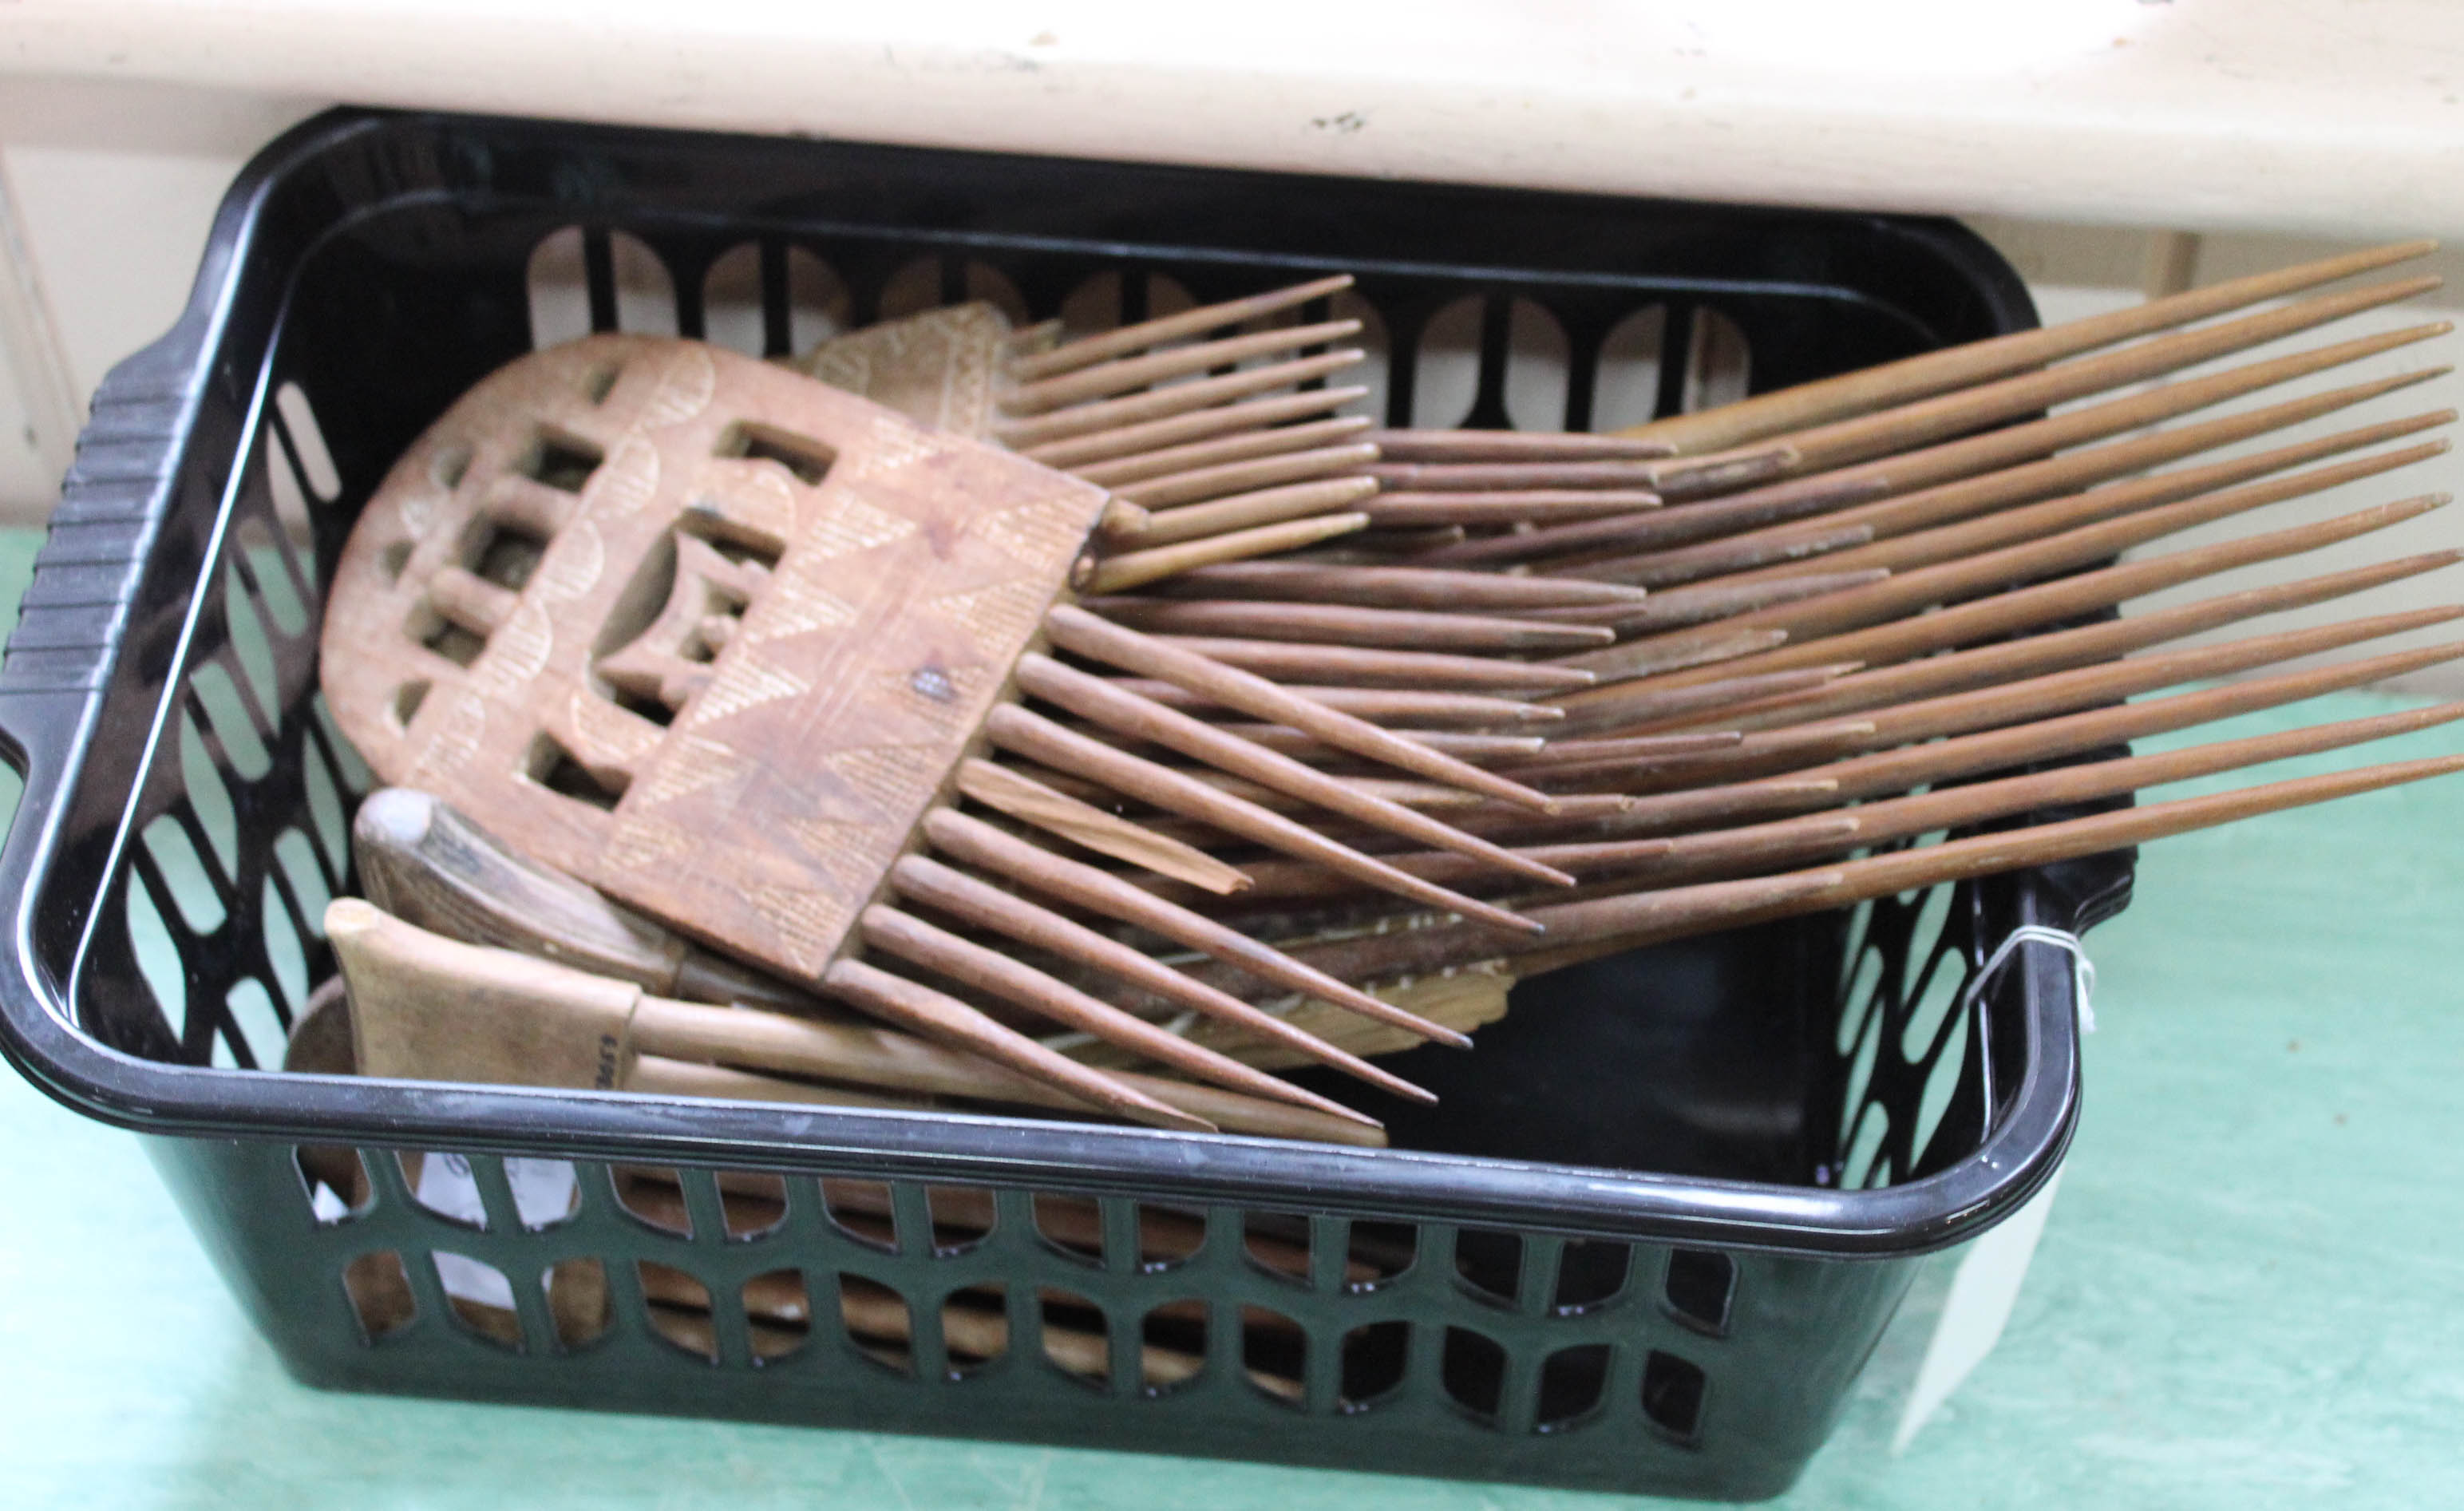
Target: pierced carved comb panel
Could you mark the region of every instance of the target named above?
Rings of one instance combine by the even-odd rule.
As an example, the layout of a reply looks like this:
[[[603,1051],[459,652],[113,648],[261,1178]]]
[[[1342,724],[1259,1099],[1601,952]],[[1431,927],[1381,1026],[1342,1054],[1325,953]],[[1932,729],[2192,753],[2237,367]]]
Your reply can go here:
[[[1069,573],[1107,497],[1102,491],[989,447],[927,430],[890,410],[774,366],[696,342],[608,334],[534,353],[478,383],[404,455],[369,502],[341,560],[323,631],[323,681],[340,724],[387,781],[436,792],[526,852],[735,952],[808,979],[825,965],[970,743]]]

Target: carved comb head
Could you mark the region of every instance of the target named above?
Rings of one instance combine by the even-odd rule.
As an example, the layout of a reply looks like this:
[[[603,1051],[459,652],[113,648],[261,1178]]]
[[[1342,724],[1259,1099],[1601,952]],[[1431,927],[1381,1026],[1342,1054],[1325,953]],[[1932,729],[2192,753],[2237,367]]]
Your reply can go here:
[[[1382,1084],[1393,1078],[1173,968],[991,885],[986,874],[1112,917],[1420,1038],[1458,1037],[1184,908],[957,810],[961,798],[1072,844],[1220,893],[1249,883],[1211,850],[1259,843],[1426,904],[1518,931],[1526,920],[1344,844],[1287,814],[1292,801],[1555,883],[1563,874],[1139,691],[1135,683],[1054,660],[1043,643],[1345,753],[1513,803],[1551,808],[1541,795],[1183,645],[1146,635],[1064,602],[1113,502],[1104,490],[983,442],[944,433],[787,370],[695,342],[604,335],[523,358],[476,385],[399,460],[365,509],[339,566],[323,628],[323,683],[340,725],[387,781],[439,795],[517,850],[739,956],[1137,1118],[1185,1117],[1001,1028],[964,1002],[855,957],[869,953],[1101,1034],[1125,1037],[1184,1070],[1313,1106],[1323,1101],[1128,1018],[1080,990],[891,907],[903,900],[1072,959],[1098,978],[1217,1015]],[[1407,661],[1549,686],[1585,673],[1414,654]],[[1261,530],[1184,537],[1201,560],[1255,554]],[[1111,812],[1116,795],[1179,818],[1153,828]],[[1166,765],[1137,752],[1153,745],[1196,763]],[[1083,723],[1029,711],[1029,697]]]
[[[697,343],[602,335],[522,359],[479,383],[401,459],[371,500],[339,568],[323,640],[328,693],[341,727],[387,779],[439,793],[539,858],[807,978],[821,970],[973,740],[1104,510],[1104,492],[986,446],[927,430],[892,412],[756,361]]]

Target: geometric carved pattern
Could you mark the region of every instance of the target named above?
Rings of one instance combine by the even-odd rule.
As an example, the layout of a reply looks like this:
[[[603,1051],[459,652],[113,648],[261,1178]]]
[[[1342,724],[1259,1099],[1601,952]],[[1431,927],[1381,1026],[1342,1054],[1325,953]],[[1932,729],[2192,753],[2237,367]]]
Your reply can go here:
[[[857,394],[915,420],[930,431],[967,436],[986,434],[994,417],[995,383],[1012,334],[1007,318],[993,305],[974,302],[888,321],[825,341],[796,365],[828,385]]]
[[[964,592],[949,594],[931,601],[931,608],[969,633],[998,633],[998,626],[1009,623],[1022,613],[1032,613],[1048,602],[1049,594],[1041,583],[1020,579]]]
[[[843,627],[857,619],[856,605],[807,580],[803,571],[774,573],[768,595],[768,609],[759,627],[744,631],[749,642],[757,643]]]
[[[857,810],[889,813],[898,811],[913,784],[918,762],[930,758],[938,742],[866,745],[827,753],[816,762],[820,770],[835,779]],[[936,786],[942,776],[936,772],[931,778]],[[846,823],[854,821],[836,819],[829,821]]]
[[[745,655],[735,658],[726,670],[715,676],[692,705],[688,719],[694,728],[732,717],[750,708],[781,698],[800,697],[811,690],[810,686],[788,671],[753,663],[749,649]]]
[[[805,530],[802,542],[814,560],[826,560],[857,552],[867,551],[897,540],[916,530],[915,522],[883,511],[849,493],[843,493],[839,508],[827,517],[814,521]]]
[[[807,978],[828,963],[975,736],[1074,565],[1107,496],[1102,491],[989,446],[944,433],[782,368],[694,342],[606,334],[532,354],[480,383],[407,450],[364,511],[338,568],[324,626],[322,675],[337,721],[383,777],[434,791],[513,844],[721,948]],[[528,545],[528,570],[495,574],[490,539]],[[944,337],[984,333],[959,320]]]

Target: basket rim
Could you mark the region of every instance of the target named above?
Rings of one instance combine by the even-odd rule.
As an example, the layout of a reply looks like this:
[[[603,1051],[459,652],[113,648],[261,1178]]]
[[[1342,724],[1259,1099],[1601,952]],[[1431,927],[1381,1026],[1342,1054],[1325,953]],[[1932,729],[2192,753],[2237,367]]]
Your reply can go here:
[[[50,976],[33,943],[34,899],[53,887],[69,795],[82,778],[104,693],[122,651],[123,614],[93,645],[82,675],[47,674],[13,633],[0,679],[0,743],[25,771],[27,786],[0,856],[12,968],[0,973],[0,1053],[47,1094],[102,1123],[163,1136],[328,1143],[819,1172],[861,1167],[869,1176],[1197,1200],[1836,1258],[1907,1257],[1963,1242],[2019,1208],[2055,1172],[2074,1131],[2080,1081],[2068,957],[2039,946],[2020,953],[2024,1071],[1981,1147],[1934,1175],[1878,1190],[1845,1191],[1398,1150],[1372,1150],[975,1115],[707,1102],[620,1093],[268,1074],[154,1062],[109,1047],[75,1025],[68,984]],[[142,524],[164,519],[208,383],[216,371],[254,374],[243,450],[263,418],[273,321],[255,351],[232,351],[231,310],[270,199],[295,177],[364,134],[542,132],[612,148],[629,141],[983,158],[927,149],[799,143],[714,134],[340,108],[303,121],[258,152],[225,195],[188,304],[169,333],[107,377],[64,489],[62,516],[102,477],[125,489],[131,473],[89,454],[110,449],[113,400],[149,403],[156,450]],[[1833,221],[1890,221],[1942,242],[1998,284],[2006,327],[2035,322],[2017,276],[1974,234],[1949,221],[1812,211],[1760,212]],[[2014,899],[2020,919],[2079,930],[2114,908],[2129,885],[2126,862],[2096,897],[2077,902],[2024,872]],[[1292,175],[1136,165],[1136,170],[1276,180]],[[1489,198],[1595,199],[1598,197],[1476,188]],[[140,527],[122,567],[140,564],[155,530]],[[337,226],[364,208],[337,204]],[[70,980],[85,964],[82,931]],[[129,841],[124,814],[113,855]]]

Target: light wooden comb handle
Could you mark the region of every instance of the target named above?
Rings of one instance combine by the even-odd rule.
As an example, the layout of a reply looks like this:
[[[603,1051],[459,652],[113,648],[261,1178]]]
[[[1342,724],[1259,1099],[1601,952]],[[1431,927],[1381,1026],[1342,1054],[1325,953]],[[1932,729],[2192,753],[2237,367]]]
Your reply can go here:
[[[358,899],[338,899],[327,909],[326,929],[350,985],[357,1064],[366,1075],[524,1085],[638,1090],[631,1074],[642,1054],[824,1078],[860,1087],[1084,1113],[1091,1106],[1076,1097],[975,1057],[891,1030],[811,1022],[763,1012],[713,1007],[649,996],[637,986],[502,951],[460,944],[416,929]],[[1111,1081],[1233,1131],[1359,1145],[1383,1143],[1383,1131],[1304,1108],[1151,1076],[1111,1071]],[[790,1084],[763,1079],[765,1100],[799,1101]]]
[[[579,880],[513,853],[442,799],[407,788],[385,788],[365,799],[353,821],[353,851],[367,898],[394,917],[464,942],[495,946],[639,984],[653,993],[696,1001],[737,1002],[823,1017],[840,1016],[838,1009],[786,982],[697,947],[658,923],[611,901]]]

